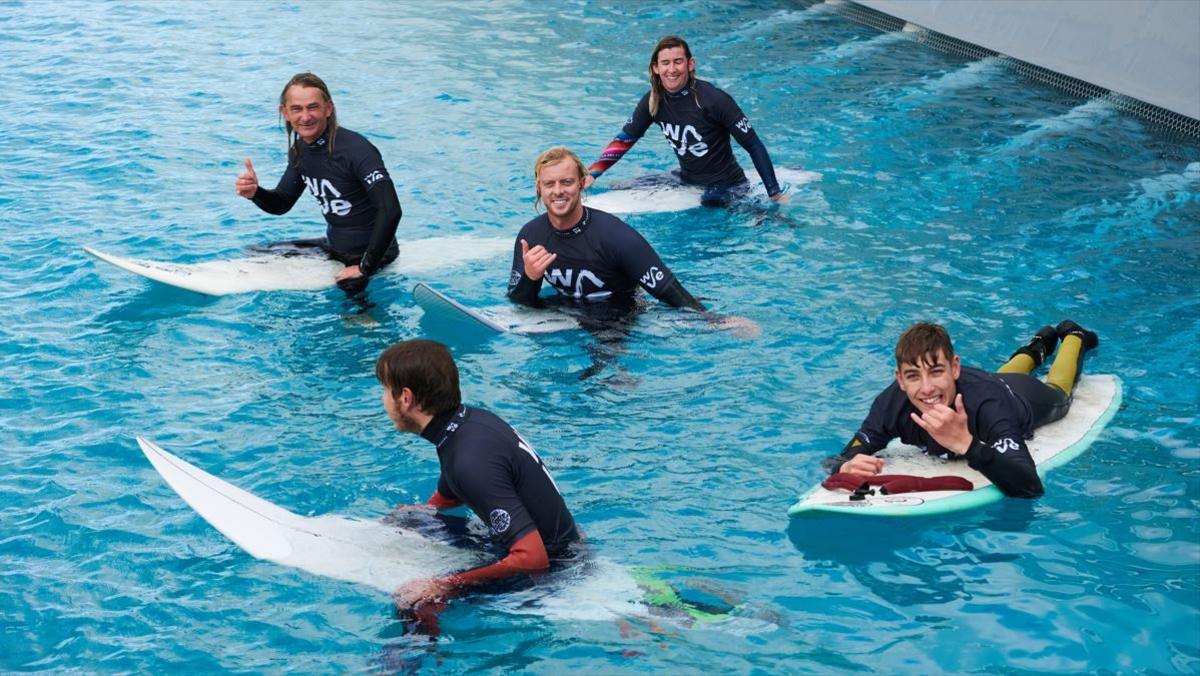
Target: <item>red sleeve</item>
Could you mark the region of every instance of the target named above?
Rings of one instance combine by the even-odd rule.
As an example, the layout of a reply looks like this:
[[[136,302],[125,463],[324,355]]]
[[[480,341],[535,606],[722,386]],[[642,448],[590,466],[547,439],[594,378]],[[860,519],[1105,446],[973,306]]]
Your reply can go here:
[[[453,508],[463,504],[463,500],[448,498],[442,495],[439,491],[435,490],[434,494],[428,499],[426,504],[433,506],[439,510]]]
[[[549,569],[549,558],[539,531],[535,528],[514,542],[507,556],[501,560],[489,565],[450,575],[443,579],[455,587],[473,586],[523,573],[534,573]]]

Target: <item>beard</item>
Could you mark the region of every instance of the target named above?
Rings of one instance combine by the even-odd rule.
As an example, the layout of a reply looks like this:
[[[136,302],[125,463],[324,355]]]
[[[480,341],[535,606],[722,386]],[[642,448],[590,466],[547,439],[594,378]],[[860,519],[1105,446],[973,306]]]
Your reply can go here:
[[[391,417],[394,424],[398,431],[419,434],[423,431],[423,426],[413,417],[408,416],[397,410]]]

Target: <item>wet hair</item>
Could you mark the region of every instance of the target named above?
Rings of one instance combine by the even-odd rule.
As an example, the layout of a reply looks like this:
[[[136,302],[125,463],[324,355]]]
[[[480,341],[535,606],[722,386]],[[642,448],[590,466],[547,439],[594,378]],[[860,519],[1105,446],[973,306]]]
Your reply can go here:
[[[682,47],[689,62],[693,57],[687,42],[678,36],[669,35],[660,39],[655,46],[651,56],[648,69],[651,88],[648,101],[650,115],[655,116],[658,111],[660,102],[664,95],[665,89],[659,77],[654,71],[655,66],[660,52],[666,49]],[[698,94],[694,92],[695,76],[694,72],[689,72],[689,79],[688,86],[693,88],[693,95],[699,107]]]
[[[379,382],[386,387],[394,399],[404,387],[411,390],[416,404],[426,414],[434,415],[455,410],[461,405],[461,398],[458,371],[452,356],[444,345],[435,341],[423,339],[414,339],[400,342],[386,349],[377,360],[375,374]]]
[[[280,95],[279,103],[281,111],[280,116],[282,120],[282,110],[286,103],[287,94],[289,89],[296,85],[313,88],[320,90],[325,102],[332,103],[332,97],[326,84],[321,78],[310,72],[302,72],[293,76],[284,87]],[[295,131],[291,123],[285,121],[285,131],[287,142],[289,164],[298,160],[303,147],[299,134]],[[327,121],[328,151],[332,156],[338,125],[335,107]]]
[[[536,211],[541,203],[540,184],[540,172],[544,167],[558,163],[566,159],[572,160],[577,169],[582,187],[582,182],[587,173],[587,169],[578,156],[565,146],[556,146],[548,149],[539,154],[534,163],[535,190],[536,194],[534,207]]]
[[[930,365],[934,364],[940,350],[947,361],[952,361],[954,357],[954,350],[948,333],[945,328],[940,325],[927,322],[918,322],[909,327],[899,338],[895,350],[895,356],[897,368],[901,367],[905,364],[920,365],[922,361]]]

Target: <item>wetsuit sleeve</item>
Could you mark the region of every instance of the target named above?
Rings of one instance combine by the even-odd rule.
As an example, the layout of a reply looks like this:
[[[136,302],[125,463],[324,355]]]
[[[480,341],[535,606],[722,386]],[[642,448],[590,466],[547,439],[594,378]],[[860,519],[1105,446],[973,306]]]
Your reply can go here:
[[[294,205],[303,191],[303,185],[297,164],[289,162],[287,169],[274,190],[269,190],[259,186],[252,199],[253,203],[265,212],[275,215],[281,215],[287,213]]]
[[[462,505],[463,501],[457,498],[453,497],[453,493],[449,491],[448,486],[443,493],[443,487],[444,481],[440,479],[438,488],[434,493],[427,501],[426,504],[430,505],[439,510],[450,509]]]
[[[509,548],[508,554],[502,559],[492,564],[452,574],[446,577],[446,581],[456,587],[463,587],[477,585],[519,574],[526,574],[540,572],[549,569],[549,558],[543,541],[538,530],[535,528],[516,540]]]
[[[368,142],[361,148],[355,148],[352,157],[350,169],[363,187],[375,210],[375,218],[368,246],[362,256],[359,264],[360,272],[367,277],[377,271],[393,241],[402,213],[395,187],[377,148]]]
[[[781,192],[772,162],[766,148],[753,129],[749,120],[731,96],[718,89],[710,113],[733,137],[749,154],[769,196],[775,196]]]
[[[633,114],[627,121],[623,128],[602,152],[599,158],[589,168],[590,175],[594,178],[598,178],[613,165],[642,137],[652,121],[649,113],[648,94],[640,100]]]
[[[842,465],[857,455],[862,454],[873,455],[887,446],[896,435],[894,420],[903,413],[898,407],[899,402],[894,390],[898,389],[894,384],[876,397],[868,414],[858,430],[839,454],[825,459],[821,465],[831,474],[839,472]]]
[[[457,497],[463,500],[489,527],[493,537],[507,548],[511,548],[516,541],[532,530],[536,530],[536,524],[517,491],[515,475],[517,470],[506,453],[492,451],[485,443],[478,443],[474,447],[459,449],[457,465],[470,469],[456,474]]]
[[[628,277],[638,280],[638,284],[655,298],[674,307],[690,308],[702,312],[706,311],[705,306],[693,297],[683,286],[641,234],[624,223],[620,223],[622,227],[614,229],[616,235],[609,251],[618,261],[618,267]]]
[[[509,279],[507,295],[512,301],[526,305],[537,305],[543,279],[532,280],[525,275],[521,240],[527,237],[527,228],[523,228],[515,241],[512,266]]]
[[[976,411],[974,440],[965,455],[969,465],[984,475],[1008,497],[1036,498],[1044,494],[1044,487],[1037,473],[1035,463],[1025,443],[1021,427],[1013,417],[1008,406],[995,399],[986,400]]]

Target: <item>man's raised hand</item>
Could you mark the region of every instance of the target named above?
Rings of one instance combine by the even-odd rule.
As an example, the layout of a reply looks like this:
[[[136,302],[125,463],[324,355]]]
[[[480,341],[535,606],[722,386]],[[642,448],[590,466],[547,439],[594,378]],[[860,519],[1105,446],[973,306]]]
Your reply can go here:
[[[549,253],[541,244],[530,249],[526,240],[522,239],[521,243],[525,277],[535,281],[541,279],[550,265],[557,258],[557,254]]]
[[[253,198],[258,188],[258,183],[256,175],[249,158],[244,159],[245,169],[236,179],[235,188],[238,195],[248,199]]]

